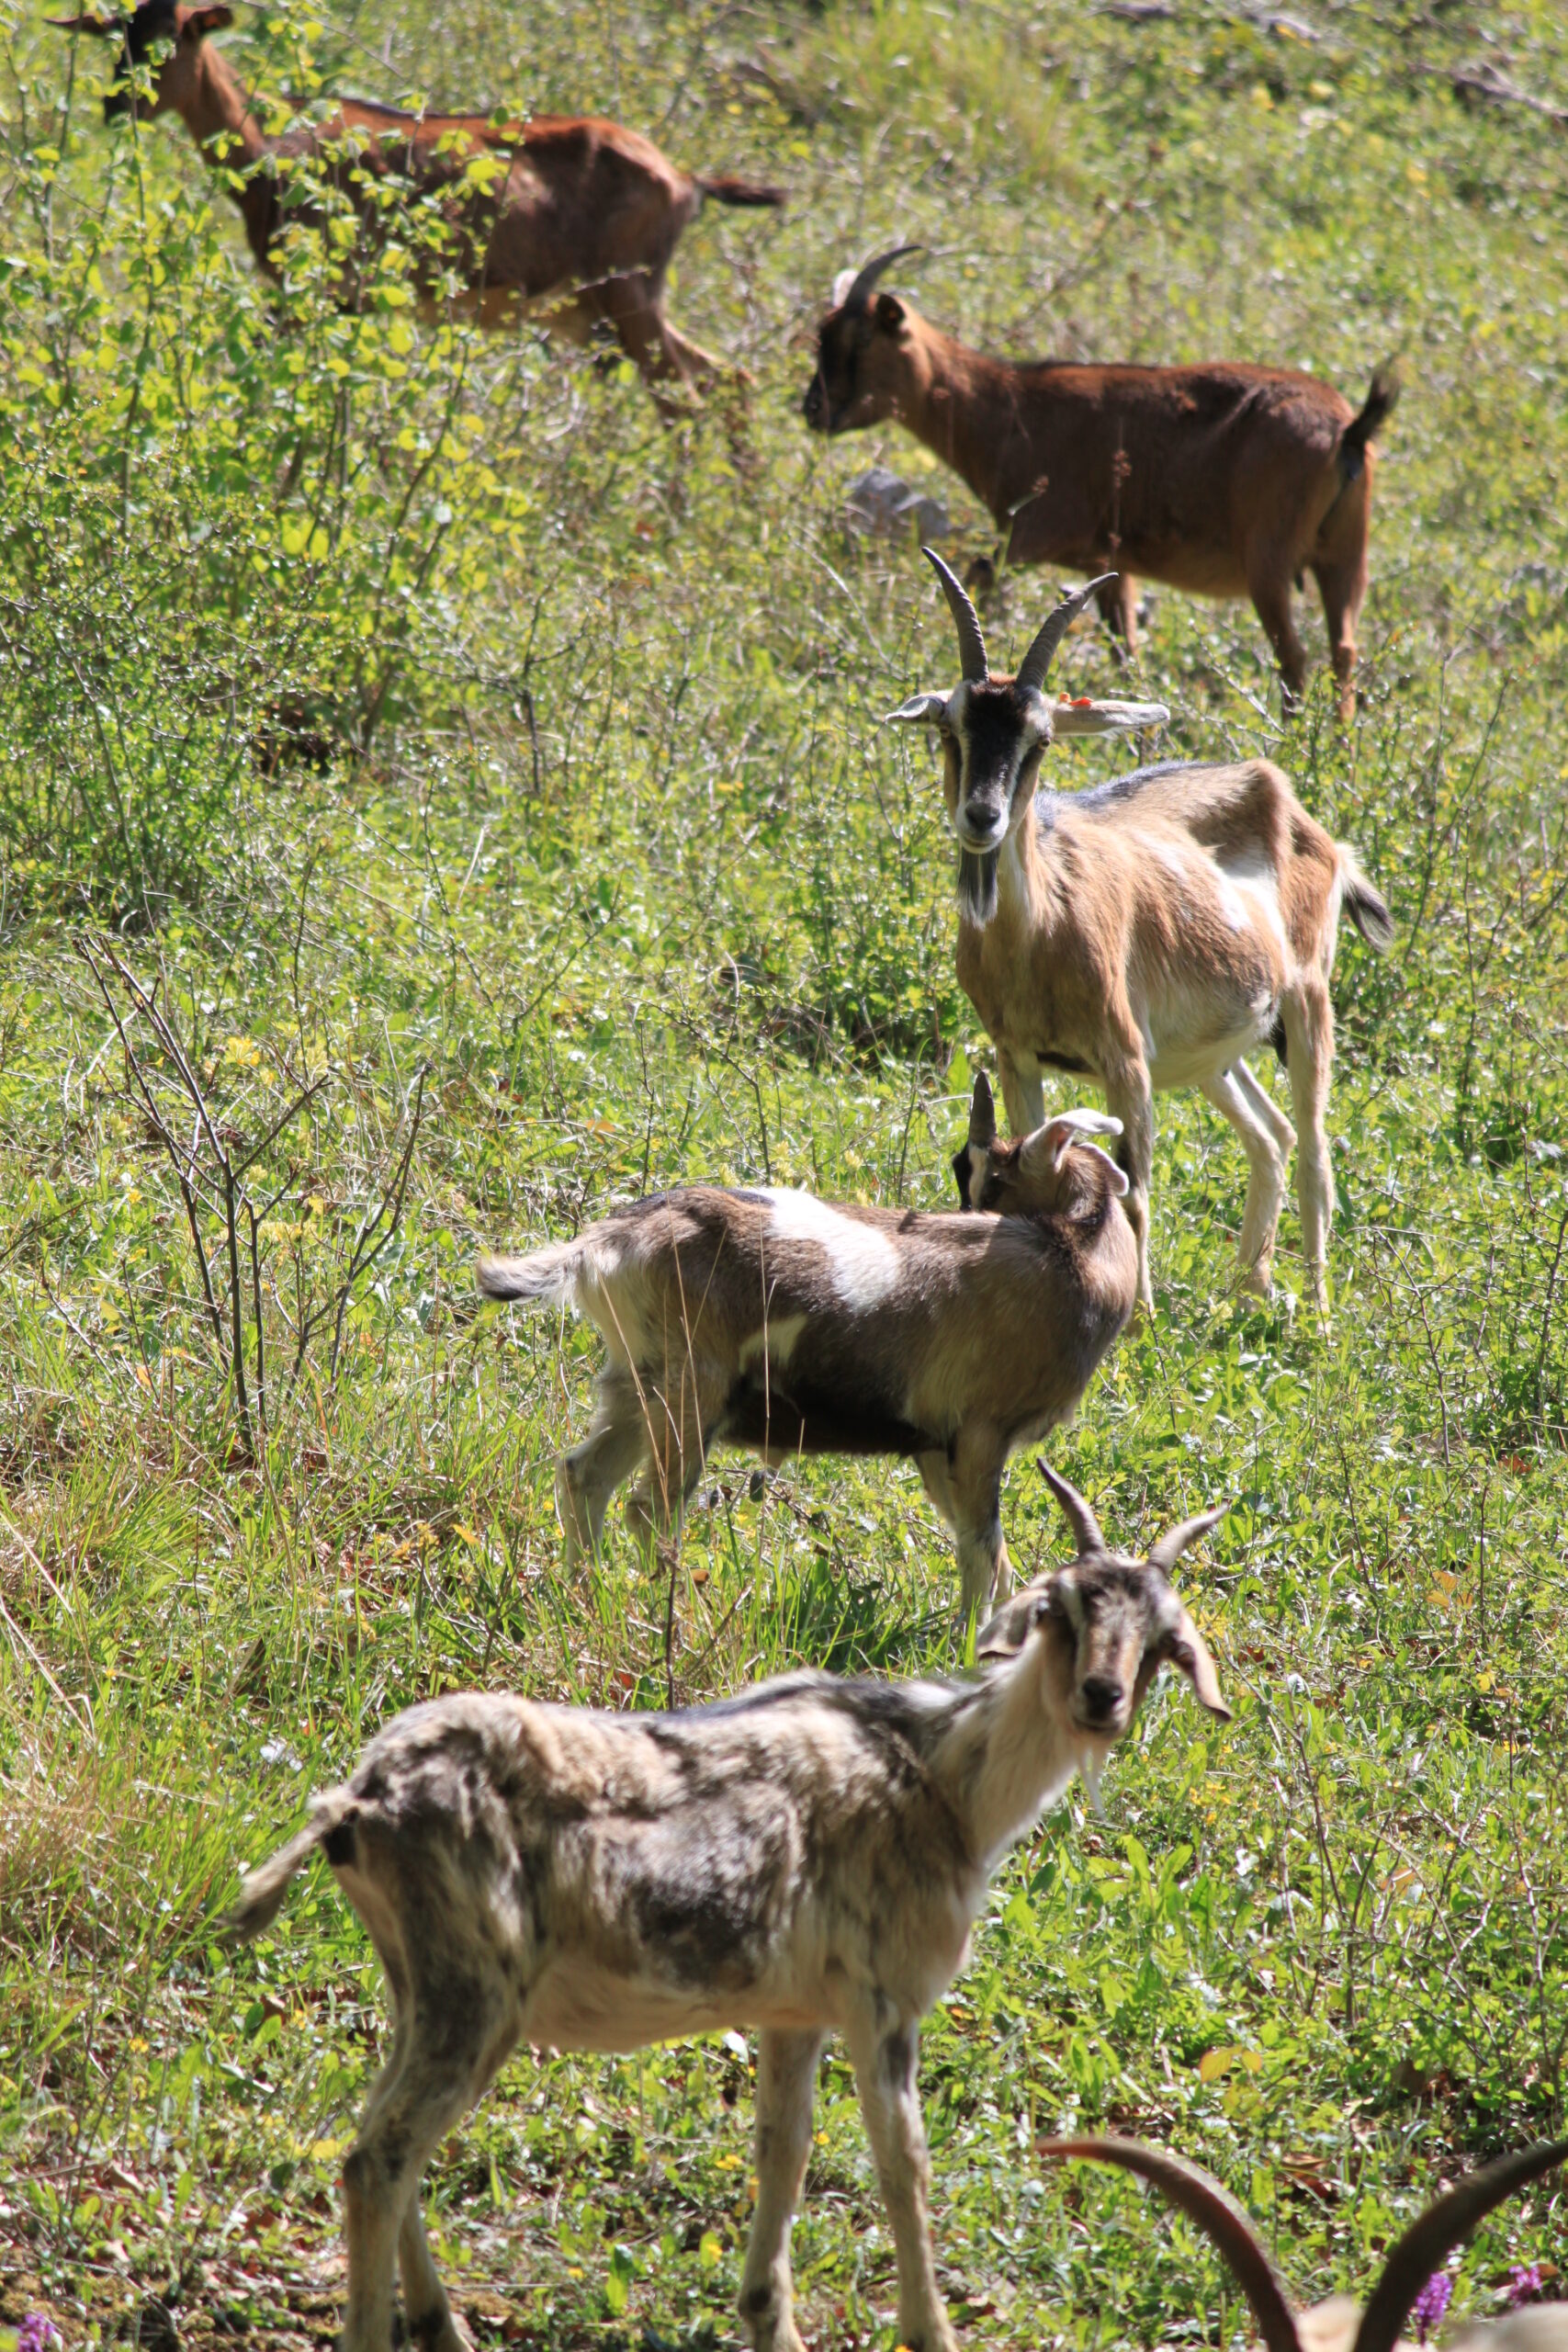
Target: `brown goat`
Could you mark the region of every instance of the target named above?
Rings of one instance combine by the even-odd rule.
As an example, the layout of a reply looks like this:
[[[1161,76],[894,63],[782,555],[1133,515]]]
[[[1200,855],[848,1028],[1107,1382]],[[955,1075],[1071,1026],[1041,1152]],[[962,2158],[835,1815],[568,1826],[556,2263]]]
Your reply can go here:
[[[1043,1072],[1064,1071],[1097,1081],[1125,1132],[1119,1152],[1131,1181],[1125,1207],[1138,1238],[1140,1299],[1152,1307],[1147,1226],[1155,1091],[1196,1084],[1238,1132],[1251,1171],[1239,1247],[1244,1281],[1267,1294],[1292,1129],[1248,1069],[1244,1055],[1267,1040],[1285,1057],[1302,1134],[1297,1174],[1303,1244],[1313,1303],[1326,1310],[1325,1251],[1334,1195],[1325,1118],[1335,1042],[1329,984],[1341,909],[1373,946],[1393,937],[1390,913],[1347,844],[1336,842],[1306,813],[1280,769],[1264,761],[1149,768],[1077,794],[1037,789],[1043,758],[1056,738],[1121,729],[1168,716],[1159,705],[1049,702],[1042,690],[1057,644],[1098,582],[1061,598],[1012,678],[992,675],[976,613],[950,568],[928,548],[956,624],[963,678],[952,691],[917,694],[889,718],[936,729],[942,743],[946,808],[960,844],[957,976],[997,1046],[1006,1106],[1015,1134],[1033,1129],[1043,1116]]]
[[[1182,2158],[1127,2138],[1099,2136],[1043,2141],[1039,2153],[1054,2158],[1080,2158],[1117,2166],[1150,2181],[1210,2237],[1244,2291],[1267,2352],[1413,2352],[1400,2333],[1423,2288],[1485,2215],[1511,2193],[1568,2161],[1568,2140],[1535,2144],[1508,2154],[1469,2175],[1429,2204],[1390,2249],[1375,2289],[1364,2308],[1348,2297],[1335,2296],[1296,2313],[1273,2262],[1243,2210],[1211,2175]],[[1493,2322],[1481,2321],[1465,2329],[1454,2352],[1568,2352],[1568,2304],[1530,2305]]]
[[[498,125],[481,116],[409,113],[368,100],[341,98],[327,119],[269,136],[261,130],[245,91],[209,36],[234,21],[229,6],[143,0],[128,19],[85,15],[51,21],[62,29],[122,40],[115,85],[104,100],[105,119],[175,110],[240,209],[254,257],[266,275],[278,276],[277,241],[288,226],[323,221],[325,187],[357,215],[361,243],[339,278],[344,307],[357,306],[364,255],[388,234],[385,192],[394,190],[411,205],[435,203],[429,250],[416,261],[414,286],[425,315],[445,314],[444,277],[454,272],[464,289],[457,299],[487,328],[503,325],[536,302],[548,304],[538,322],[577,343],[609,330],[637,367],[666,415],[679,410],[668,388],[699,385],[717,374],[720,363],[674,330],[663,313],[664,279],[677,243],[706,195],[731,205],[778,206],[780,190],[682,172],[647,138],[605,119],[546,118]],[[151,97],[132,86],[138,68],[152,67]]]
[[[1307,665],[1292,614],[1292,589],[1310,569],[1321,593],[1343,719],[1355,711],[1356,623],[1366,592],[1374,436],[1394,405],[1400,389],[1392,365],[1379,368],[1359,414],[1336,390],[1302,372],[1234,364],[1169,367],[1001,361],[981,354],[940,331],[875,282],[908,245],[870,262],[847,286],[842,277],[818,334],[817,367],[803,402],[807,426],[830,435],[895,419],[964,479],[1005,535],[1007,560],[1102,574],[1100,610],[1130,653],[1135,650],[1135,575],[1196,594],[1252,600],[1279,662],[1287,709],[1301,698]]]
[[[569,1561],[598,1544],[611,1493],[645,1458],[648,1465],[627,1515],[641,1540],[672,1528],[714,1442],[754,1446],[773,1462],[818,1451],[913,1456],[931,1499],[956,1534],[964,1611],[976,1610],[1011,1579],[998,1514],[1001,1480],[1010,1454],[1067,1419],[1134,1307],[1138,1252],[1121,1203],[1128,1180],[1084,1132],[1121,1132],[1115,1120],[1070,1111],[1013,1146],[997,1143],[989,1085],[976,1080],[967,1141],[956,1162],[965,1215],[829,1204],[799,1191],[688,1187],[628,1205],[563,1243],[517,1258],[481,1258],[477,1279],[485,1295],[537,1307],[571,1302],[598,1326],[608,1351],[592,1430],[558,1465],[557,1498]]]
[[[308,1824],[247,1878],[229,1928],[239,1941],[262,1934],[318,1847],[377,1948],[395,2022],[390,2049],[343,2170],[349,2293],[339,2352],[390,2352],[395,2264],[403,2286],[405,2341],[428,2352],[471,2352],[433,2263],[419,2207],[423,2169],[518,2046],[628,2052],[681,2036],[756,2028],[756,2199],[739,2301],[753,2352],[800,2352],[788,2243],[812,2145],[812,2110],[821,2048],[833,2030],[847,2043],[895,2242],[899,2343],[913,2352],[956,2352],[931,2233],[931,2177],[918,2086],[919,2022],[962,1967],[994,1871],[1080,1771],[1092,1785],[1165,1666],[1182,1675],[1211,1716],[1229,1720],[1212,1656],[1167,1579],[1178,1555],[1223,1514],[1215,1509],[1167,1532],[1142,1563],[1110,1552],[1083,1498],[1047,1473],[1077,1540],[1075,1562],[1033,1582],[980,1632],[973,1677],[891,1682],[800,1671],[683,1712],[611,1713],[477,1691],[415,1705],[376,1735],[346,1783],[317,1797]]]

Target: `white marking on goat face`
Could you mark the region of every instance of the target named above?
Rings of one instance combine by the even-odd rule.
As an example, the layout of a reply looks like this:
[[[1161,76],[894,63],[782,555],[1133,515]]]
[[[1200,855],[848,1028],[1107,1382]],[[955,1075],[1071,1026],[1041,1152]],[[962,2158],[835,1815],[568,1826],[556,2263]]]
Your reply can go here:
[[[767,1187],[764,1194],[772,1204],[771,1230],[778,1238],[815,1245],[824,1252],[833,1285],[842,1305],[858,1311],[874,1307],[886,1298],[897,1283],[901,1264],[899,1250],[885,1233],[862,1224],[804,1192]]]
[[[749,1335],[739,1346],[739,1362],[742,1369],[749,1369],[762,1359],[764,1351],[771,1364],[781,1367],[786,1365],[808,1319],[805,1312],[773,1318]]]

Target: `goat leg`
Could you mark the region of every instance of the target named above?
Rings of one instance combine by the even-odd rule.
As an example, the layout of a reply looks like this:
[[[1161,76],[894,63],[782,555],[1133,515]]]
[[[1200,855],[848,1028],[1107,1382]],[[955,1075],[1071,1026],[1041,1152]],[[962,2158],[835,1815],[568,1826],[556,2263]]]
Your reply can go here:
[[[1297,1189],[1309,1299],[1321,1317],[1327,1317],[1326,1261],[1328,1231],[1336,1203],[1325,1118],[1334,1053],[1333,1013],[1326,982],[1315,977],[1283,1000],[1281,1013],[1285,1027],[1289,1073],[1298,1131]]]
[[[1115,1156],[1130,1183],[1122,1204],[1136,1238],[1138,1250],[1138,1306],[1152,1316],[1154,1306],[1149,1249],[1149,1191],[1152,1170],[1153,1122],[1152,1085],[1140,1043],[1102,1072],[1107,1110],[1122,1123],[1123,1132],[1116,1146]]]
[[[898,2289],[897,2324],[899,2344],[910,2352],[957,2352],[957,2343],[938,2283],[929,2222],[930,2163],[918,2092],[918,2030],[912,2022],[878,2030],[868,2018],[846,2029],[859,2094],[895,2241]]]
[[[1238,1250],[1238,1277],[1241,1287],[1265,1298],[1271,1293],[1271,1265],[1285,1183],[1285,1151],[1293,1136],[1288,1125],[1267,1097],[1244,1061],[1239,1061],[1201,1081],[1201,1091],[1235,1129],[1247,1156],[1249,1178]]]
[[[816,2070],[824,2038],[818,2031],[762,2030],[758,2046],[755,2135],[758,2195],[739,2302],[742,2322],[757,2352],[805,2352],[795,2322],[789,2238],[809,2155]]]

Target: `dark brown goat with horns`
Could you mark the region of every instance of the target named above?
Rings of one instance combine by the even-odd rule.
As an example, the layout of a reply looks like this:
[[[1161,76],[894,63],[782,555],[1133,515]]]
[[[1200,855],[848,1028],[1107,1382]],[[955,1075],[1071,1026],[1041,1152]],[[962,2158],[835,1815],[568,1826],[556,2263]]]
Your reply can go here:
[[[339,98],[325,119],[265,135],[243,87],[210,37],[234,21],[229,6],[144,0],[130,15],[50,19],[62,29],[121,41],[115,85],[104,100],[106,119],[176,111],[240,209],[254,257],[269,277],[278,275],[278,240],[290,225],[320,226],[333,209],[356,215],[359,242],[340,274],[340,300],[357,307],[365,260],[400,216],[385,209],[389,194],[424,207],[428,251],[414,262],[414,289],[426,314],[468,308],[485,328],[505,325],[542,302],[538,323],[575,343],[611,334],[648,382],[663,413],[674,413],[682,392],[716,376],[721,363],[675,331],[663,312],[664,279],[678,241],[707,196],[726,204],[773,207],[784,201],[778,189],[681,171],[649,139],[607,119],[544,118],[498,123],[482,115],[413,113],[367,99]],[[151,96],[135,87],[141,69],[152,70]]]
[[[1319,584],[1343,719],[1355,711],[1356,623],[1366,594],[1374,439],[1400,391],[1393,364],[1379,367],[1359,413],[1336,390],[1301,371],[1225,363],[1170,367],[1006,361],[985,356],[936,328],[877,282],[893,263],[919,248],[905,244],[840,277],[818,333],[817,366],[803,402],[807,426],[831,435],[895,419],[962,477],[994,518],[1011,564],[1048,563],[1098,575],[1100,613],[1131,653],[1135,648],[1135,576],[1209,597],[1251,599],[1274,650],[1288,707],[1303,694],[1307,663],[1292,613],[1292,590],[1310,570]]]
[[[1129,2170],[1152,2183],[1210,2237],[1245,2293],[1267,2352],[1412,2352],[1399,2334],[1418,2295],[1450,2254],[1502,2199],[1568,2160],[1568,2140],[1540,2143],[1507,2154],[1465,2177],[1429,2205],[1391,2248],[1377,2285],[1364,2308],[1348,2297],[1334,2296],[1297,2314],[1272,2262],[1244,2211],[1212,2176],[1179,2156],[1135,2141],[1106,2136],[1042,2142],[1040,2153],[1049,2157],[1087,2159]],[[1529,2304],[1495,2321],[1472,2324],[1453,2344],[1450,2352],[1568,2352],[1568,2304]]]

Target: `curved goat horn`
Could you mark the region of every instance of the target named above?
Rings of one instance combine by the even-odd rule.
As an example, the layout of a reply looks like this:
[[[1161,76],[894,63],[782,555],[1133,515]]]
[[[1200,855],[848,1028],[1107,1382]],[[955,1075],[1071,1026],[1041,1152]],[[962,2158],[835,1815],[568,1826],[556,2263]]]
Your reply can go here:
[[[1058,604],[1036,635],[1015,675],[1018,686],[1041,690],[1055,652],[1070,623],[1098,590],[1119,576],[1114,572],[1100,576],[1075,590],[1064,590]]]
[[[1223,1518],[1230,1507],[1228,1500],[1218,1506],[1181,1522],[1160,1537],[1147,1555],[1149,1564],[1167,1574],[1182,1552]]]
[[[1041,2154],[1086,2158],[1126,2168],[1154,2183],[1209,2236],[1244,2289],[1268,2352],[1303,2352],[1298,2328],[1285,2289],[1245,2212],[1216,2180],[1201,2169],[1172,2154],[1134,2141],[1110,2137],[1041,2142]]]
[[[1393,2245],[1361,2319],[1352,2352],[1392,2352],[1411,2307],[1424,2284],[1441,2266],[1450,2250],[1468,2234],[1491,2209],[1517,2188],[1568,2159],[1567,2139],[1552,2143],[1540,2143],[1501,2158],[1470,2175],[1427,2209]]]
[[[867,262],[854,277],[844,297],[840,307],[845,313],[857,314],[864,311],[879,279],[893,264],[905,256],[924,250],[919,243],[907,243],[892,249]]]
[[[1042,1457],[1036,1465],[1063,1510],[1077,1545],[1079,1555],[1100,1555],[1106,1552],[1103,1536],[1094,1514],[1085,1499],[1068,1482],[1057,1475]],[[1132,2143],[1115,2144],[1136,2145]]]
[[[968,684],[985,684],[989,678],[989,666],[977,615],[968,594],[942,557],[929,544],[920,549],[935,569],[943,590],[958,632],[963,679]]]

